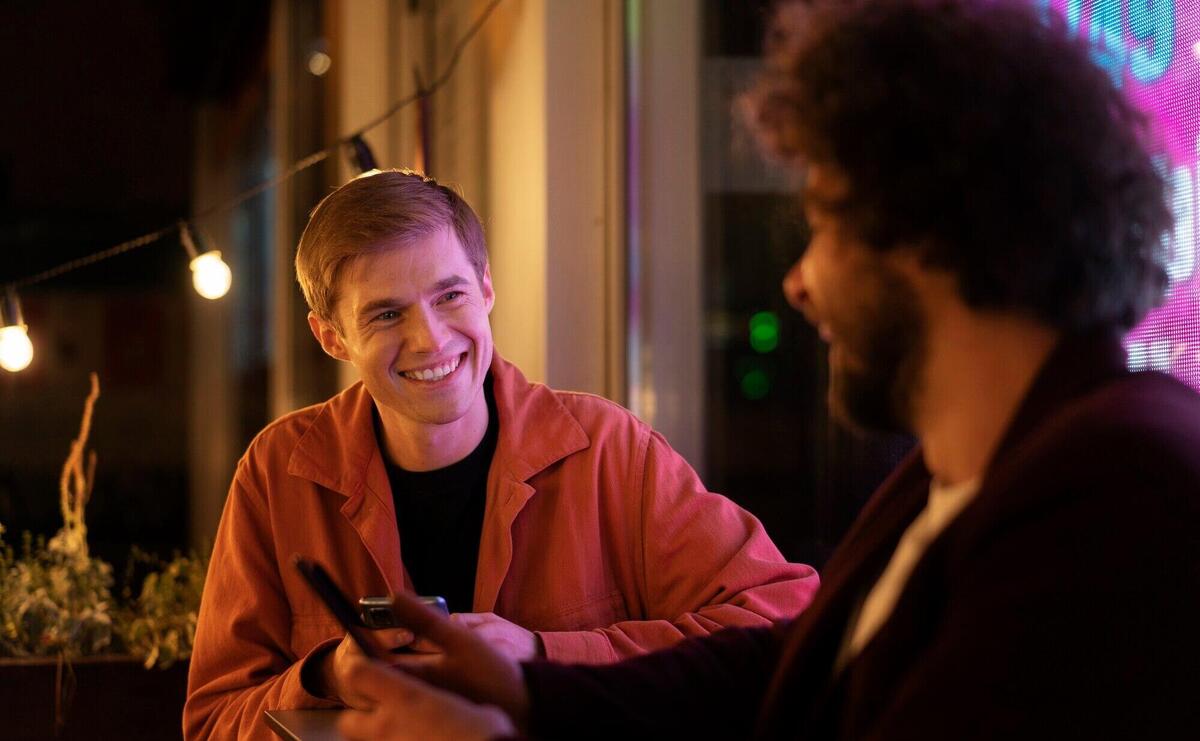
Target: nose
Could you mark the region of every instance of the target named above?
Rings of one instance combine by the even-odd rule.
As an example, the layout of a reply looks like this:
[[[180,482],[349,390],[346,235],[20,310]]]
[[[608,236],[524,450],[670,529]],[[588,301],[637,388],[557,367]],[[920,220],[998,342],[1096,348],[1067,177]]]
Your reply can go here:
[[[409,343],[410,348],[413,352],[435,354],[444,349],[451,334],[441,316],[436,312],[426,308],[420,311],[414,312]]]
[[[782,285],[783,292],[789,304],[798,311],[803,311],[808,301],[808,292],[805,287],[804,274],[804,256],[794,263],[785,276]]]

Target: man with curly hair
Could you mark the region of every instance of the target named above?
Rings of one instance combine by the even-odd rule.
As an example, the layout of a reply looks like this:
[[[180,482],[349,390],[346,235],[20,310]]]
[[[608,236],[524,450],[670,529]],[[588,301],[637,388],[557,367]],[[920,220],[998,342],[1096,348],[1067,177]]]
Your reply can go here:
[[[1163,295],[1162,238],[1171,224],[1162,179],[1151,164],[1144,121],[1061,25],[1030,3],[977,0],[827,0],[802,13],[802,28],[776,28],[766,72],[745,103],[766,147],[807,173],[802,201],[813,233],[806,252],[784,280],[784,291],[830,344],[830,408],[855,426],[912,431],[921,444],[880,488],[827,564],[822,588],[808,612],[773,629],[731,630],[607,668],[505,662],[467,634],[403,601],[397,605],[413,629],[448,648],[445,663],[410,672],[473,702],[364,661],[350,683],[373,695],[374,709],[342,719],[350,737],[397,738],[436,727],[444,737],[477,738],[523,730],[533,737],[924,738],[1161,738],[1200,728],[1195,676],[1200,649],[1200,395],[1166,374],[1127,371],[1121,338]]]

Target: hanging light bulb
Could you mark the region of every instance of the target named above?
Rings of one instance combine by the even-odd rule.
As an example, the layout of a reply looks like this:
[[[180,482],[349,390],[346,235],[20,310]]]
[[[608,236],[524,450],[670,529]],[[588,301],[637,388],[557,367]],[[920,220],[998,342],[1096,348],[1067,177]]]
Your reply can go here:
[[[359,174],[367,173],[377,169],[377,163],[374,155],[368,144],[366,143],[361,134],[355,134],[347,143],[347,149],[349,150],[352,162],[359,172]]]
[[[199,254],[187,223],[180,222],[180,240],[191,259],[189,265],[192,272],[193,286],[202,297],[213,300],[223,297],[229,291],[232,281],[232,274],[228,265],[223,261],[219,250],[211,250]]]
[[[24,323],[18,298],[14,288],[10,286],[6,291],[3,300],[0,304],[0,367],[11,372],[19,372],[29,366],[33,357],[33,347],[27,332],[27,327]]]

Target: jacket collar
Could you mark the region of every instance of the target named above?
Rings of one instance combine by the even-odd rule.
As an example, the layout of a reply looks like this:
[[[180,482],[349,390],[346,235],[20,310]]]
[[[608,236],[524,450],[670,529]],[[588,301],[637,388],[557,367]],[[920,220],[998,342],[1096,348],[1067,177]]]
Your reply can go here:
[[[1065,336],[1059,341],[1035,376],[1029,390],[1021,401],[990,462],[983,478],[980,493],[987,489],[991,473],[1009,457],[1009,453],[1046,418],[1071,400],[1081,396],[1105,381],[1126,374],[1126,358],[1119,333],[1110,327],[1086,333]],[[909,523],[925,505],[931,475],[926,467],[919,444],[881,485],[865,506],[831,558],[830,563],[846,563],[846,576],[861,574],[861,568],[871,555],[883,550],[889,556],[899,535],[897,525]]]
[[[320,406],[316,418],[297,442],[289,458],[288,473],[303,478],[348,497],[356,496],[365,488],[381,495],[390,490],[373,423],[374,401],[360,381]],[[579,423],[550,389],[540,384],[531,384],[517,368],[494,352],[491,368],[500,428],[492,466],[517,481],[525,481],[567,456],[589,447],[590,440]],[[528,445],[529,440],[537,438],[538,445]]]
[[[1085,333],[1063,336],[1037,374],[1026,395],[1019,405],[1007,430],[1002,437],[985,474],[984,481],[1015,447],[1047,417],[1072,400],[1081,397],[1106,382],[1128,374],[1126,356],[1120,331],[1110,326]]]
[[[529,382],[517,367],[494,354],[492,365],[493,385],[500,422],[499,436],[493,466],[518,481],[526,481],[555,463],[590,446],[590,440],[581,425],[563,404],[554,391],[542,384]]]

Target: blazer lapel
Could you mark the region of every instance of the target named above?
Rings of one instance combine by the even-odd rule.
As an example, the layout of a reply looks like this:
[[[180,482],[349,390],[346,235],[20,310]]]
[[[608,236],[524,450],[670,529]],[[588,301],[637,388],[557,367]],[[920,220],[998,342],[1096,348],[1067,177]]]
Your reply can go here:
[[[904,530],[926,504],[930,479],[918,449],[911,452],[868,502],[824,569],[822,586],[812,605],[796,619],[787,636],[775,674],[770,682],[760,715],[757,736],[761,738],[791,737],[801,724],[808,728],[815,715],[825,711],[834,685],[834,664],[851,613],[862,594],[883,569]],[[809,708],[797,708],[797,702],[809,703]]]

